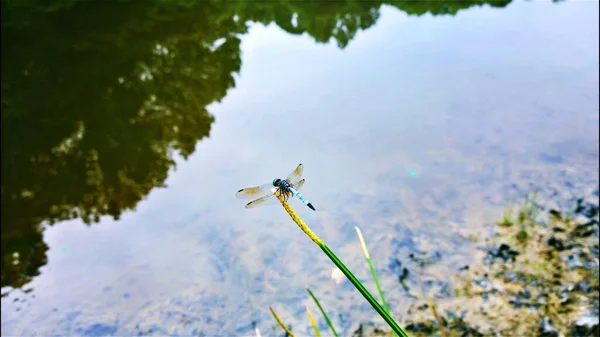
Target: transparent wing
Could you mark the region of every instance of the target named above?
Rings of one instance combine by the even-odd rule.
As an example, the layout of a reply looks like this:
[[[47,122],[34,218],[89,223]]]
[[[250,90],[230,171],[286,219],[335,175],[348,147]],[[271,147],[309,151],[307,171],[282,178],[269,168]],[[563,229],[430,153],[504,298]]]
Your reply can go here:
[[[301,180],[296,184],[291,186],[297,191],[304,185],[305,181],[305,179],[301,179],[303,180]]]
[[[303,172],[303,165],[301,164],[299,164],[295,170],[286,178],[286,181],[292,185],[298,184],[302,176]]]
[[[272,183],[268,183],[263,185],[253,187],[245,188],[240,190],[236,193],[236,197],[240,199],[255,199],[264,196],[273,194],[274,187]]]
[[[244,207],[247,208],[252,208],[264,205],[276,203],[274,202],[278,201],[274,194],[270,194],[257,199],[250,202]]]

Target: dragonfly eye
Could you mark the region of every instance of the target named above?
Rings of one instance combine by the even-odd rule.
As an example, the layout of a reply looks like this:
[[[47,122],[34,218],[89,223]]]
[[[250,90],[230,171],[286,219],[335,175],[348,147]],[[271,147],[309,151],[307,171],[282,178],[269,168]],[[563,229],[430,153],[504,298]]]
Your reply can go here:
[[[273,185],[275,186],[279,186],[279,185],[281,181],[281,179],[274,179],[273,181]]]

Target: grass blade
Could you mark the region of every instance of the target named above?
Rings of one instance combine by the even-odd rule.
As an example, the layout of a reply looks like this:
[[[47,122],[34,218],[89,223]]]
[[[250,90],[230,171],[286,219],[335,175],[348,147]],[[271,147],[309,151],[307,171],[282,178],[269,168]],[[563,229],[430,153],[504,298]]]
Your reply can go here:
[[[286,332],[289,336],[294,337],[296,337],[295,336],[283,322],[278,316],[272,307],[269,307],[269,309],[271,313],[274,317],[277,322]]]
[[[430,301],[430,305],[432,309],[434,316],[438,324],[439,329],[441,334],[441,337],[446,337],[445,329],[444,328],[443,323],[437,311],[434,303],[432,302],[434,301]]]
[[[379,282],[378,277],[370,256],[368,249],[364,240],[364,238],[360,229],[358,226],[354,226],[356,231],[359,239],[367,262],[373,279],[378,291],[381,301],[386,312],[390,314],[389,308],[385,299],[384,294]],[[395,332],[393,336],[397,336]]]
[[[366,259],[373,279],[376,286],[384,308],[389,314],[389,308],[385,300],[383,291],[381,287],[373,264],[365,242],[359,227],[355,226],[355,230],[356,230]]]
[[[404,331],[394,320],[379,302],[375,299],[358,279],[321,239],[313,232],[295,212],[281,195],[275,194],[286,211],[292,219],[309,238],[318,245],[321,249],[330,259],[344,274],[369,303],[391,328],[397,335],[404,337],[409,337]]]
[[[381,304],[373,297],[364,286],[356,277],[343,263],[330,249],[328,246],[324,245],[320,247],[324,252],[336,265],[346,276],[355,287],[371,305],[376,311],[392,329],[397,335],[404,337],[409,337],[404,331],[385,310]]]
[[[332,332],[335,337],[339,337],[331,321],[326,313],[322,307],[320,303],[316,297],[309,288],[305,288],[321,312],[325,319]]]
[[[308,306],[306,307],[307,313],[307,315],[315,332],[316,337],[321,337],[320,333],[317,326],[313,316]]]

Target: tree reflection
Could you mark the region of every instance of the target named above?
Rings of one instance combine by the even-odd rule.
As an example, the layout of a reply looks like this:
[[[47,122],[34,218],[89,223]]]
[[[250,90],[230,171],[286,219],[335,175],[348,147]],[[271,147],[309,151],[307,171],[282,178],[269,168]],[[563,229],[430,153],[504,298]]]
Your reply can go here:
[[[483,0],[461,1],[451,1],[429,0],[410,1],[403,0],[399,1],[391,1],[391,4],[400,10],[405,12],[410,15],[423,15],[427,13],[434,15],[455,15],[461,10],[476,6],[488,5],[493,7],[502,8],[507,6],[512,0]]]
[[[246,33],[248,22],[274,23],[291,34],[308,34],[318,42],[327,43],[333,38],[341,48],[345,47],[358,31],[371,27],[377,21],[382,2],[370,1],[303,2],[277,1],[260,2],[240,1],[235,2],[182,0],[171,1],[151,0],[132,2],[34,1],[2,1],[2,73],[1,77],[2,183],[2,245],[1,286],[21,287],[39,273],[39,268],[45,264],[47,247],[43,241],[41,224],[80,218],[88,224],[107,214],[117,219],[124,210],[132,209],[152,188],[163,186],[175,152],[186,158],[193,153],[197,142],[208,136],[214,119],[205,106],[222,99],[235,84],[233,76],[241,67],[240,35]],[[473,1],[445,2],[431,1],[389,1],[391,5],[410,14],[455,14],[458,10],[483,3],[505,6],[509,1]]]

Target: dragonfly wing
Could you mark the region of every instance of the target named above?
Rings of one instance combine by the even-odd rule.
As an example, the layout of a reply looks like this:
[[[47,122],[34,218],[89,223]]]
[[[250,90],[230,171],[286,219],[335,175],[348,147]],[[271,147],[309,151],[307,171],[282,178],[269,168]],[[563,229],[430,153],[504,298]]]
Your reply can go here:
[[[298,184],[302,176],[303,172],[303,164],[299,164],[295,170],[286,178],[287,182],[291,184],[291,185],[295,185]]]
[[[240,190],[236,193],[236,197],[240,199],[255,199],[264,196],[268,195],[272,195],[275,188],[272,183],[268,183],[263,185],[253,187],[245,188]]]
[[[305,179],[301,179],[303,180],[301,180],[296,184],[291,186],[297,191],[304,185],[305,181]]]
[[[278,200],[274,196],[274,194],[270,194],[257,199],[250,202],[244,207],[247,208],[254,208],[263,205],[271,204],[276,203],[274,202]]]

